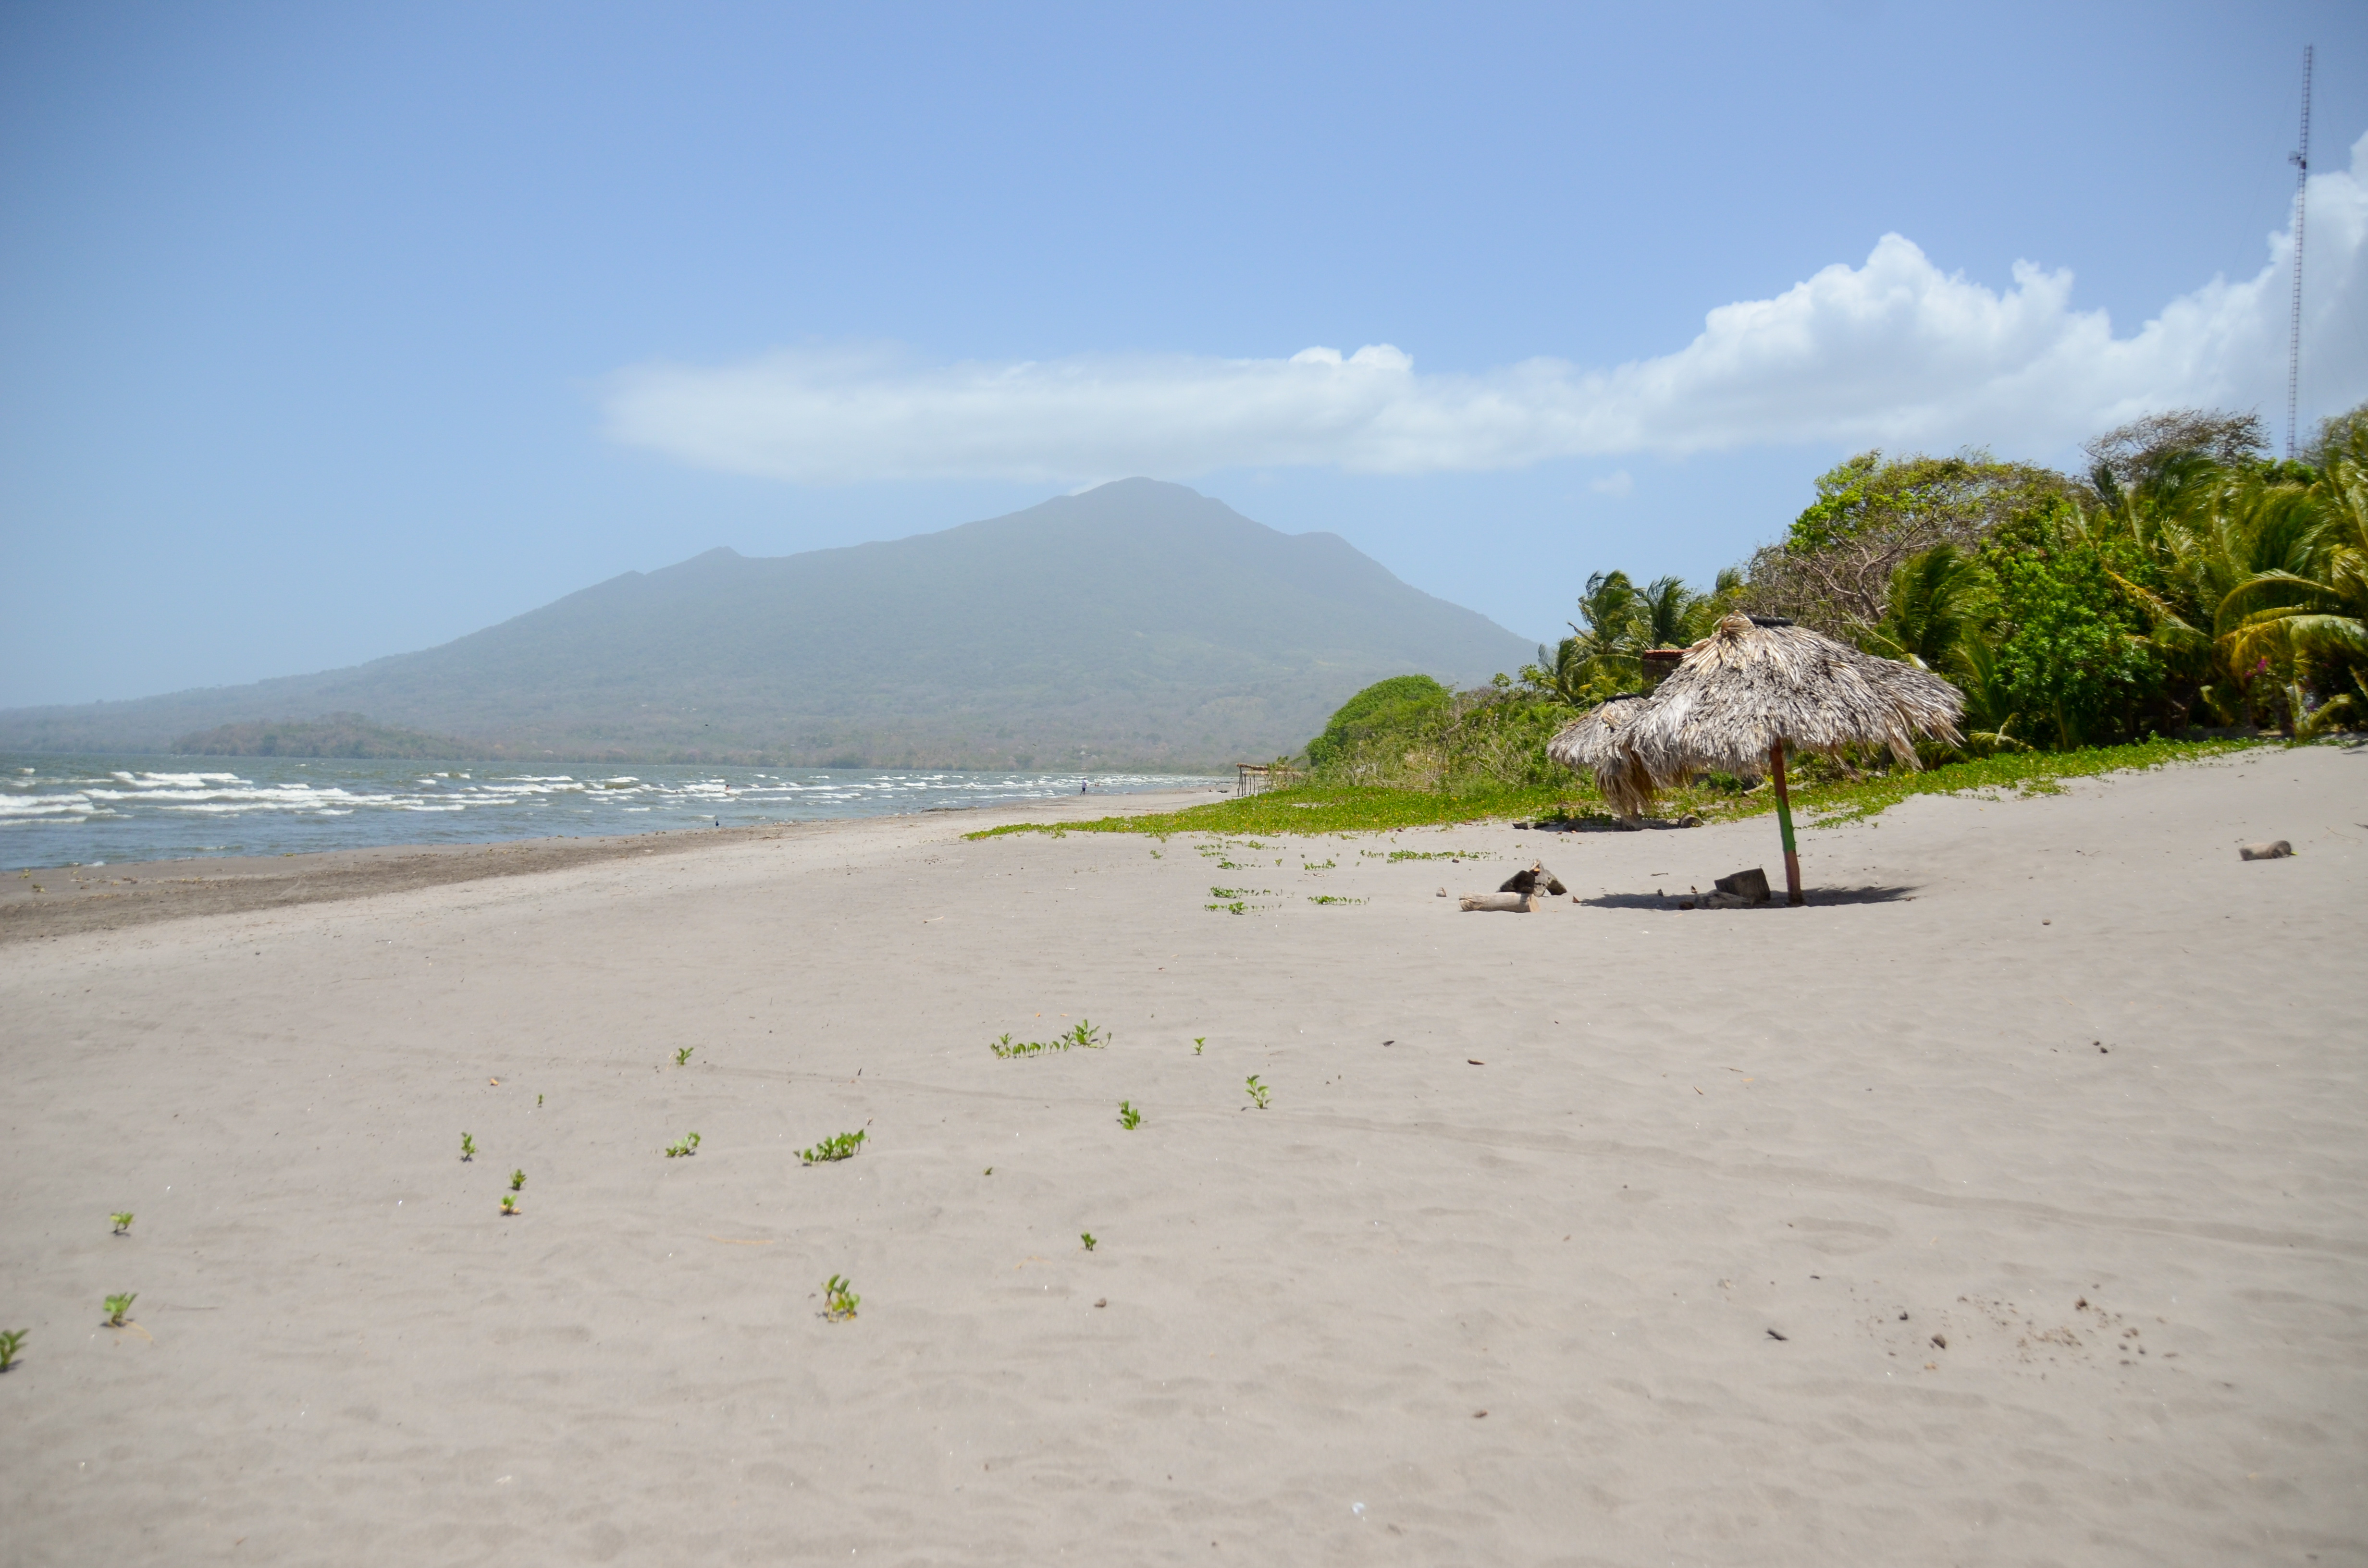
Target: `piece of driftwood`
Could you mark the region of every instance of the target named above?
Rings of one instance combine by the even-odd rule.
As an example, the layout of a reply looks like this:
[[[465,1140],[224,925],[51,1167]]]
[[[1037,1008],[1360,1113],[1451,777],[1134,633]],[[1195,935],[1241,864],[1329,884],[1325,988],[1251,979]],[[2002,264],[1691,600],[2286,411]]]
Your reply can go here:
[[[2289,841],[2279,840],[2247,844],[2239,847],[2240,858],[2247,861],[2272,859],[2291,857],[2294,852]]]
[[[1534,863],[1531,867],[1517,872],[1499,886],[1499,892],[1517,892],[1528,895],[1542,889],[1546,892],[1559,897],[1568,892],[1561,881],[1540,863]]]
[[[1530,913],[1531,908],[1531,894],[1524,892],[1498,892],[1463,895],[1460,900],[1460,910],[1466,912],[1505,912]]]

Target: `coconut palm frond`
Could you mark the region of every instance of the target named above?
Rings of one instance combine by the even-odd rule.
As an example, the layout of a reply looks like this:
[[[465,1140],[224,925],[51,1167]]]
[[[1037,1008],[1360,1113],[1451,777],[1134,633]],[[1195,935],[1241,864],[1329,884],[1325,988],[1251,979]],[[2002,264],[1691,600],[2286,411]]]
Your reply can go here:
[[[2131,581],[2110,568],[2105,568],[2105,574],[2146,611],[2151,624],[2153,640],[2166,646],[2192,650],[2209,646],[2210,635],[2193,626],[2158,594]]]

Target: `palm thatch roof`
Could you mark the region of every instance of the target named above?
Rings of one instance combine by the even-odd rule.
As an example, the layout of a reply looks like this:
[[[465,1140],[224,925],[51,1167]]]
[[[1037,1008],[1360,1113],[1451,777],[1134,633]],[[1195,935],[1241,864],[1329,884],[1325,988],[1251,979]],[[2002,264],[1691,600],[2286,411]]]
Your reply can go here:
[[[1573,769],[1591,772],[1607,803],[1622,817],[1640,816],[1650,801],[1655,788],[1649,770],[1631,746],[1634,726],[1649,706],[1649,694],[1629,693],[1611,698],[1558,732],[1546,746],[1549,756]]]
[[[1771,746],[1781,739],[1790,749],[1835,754],[1851,744],[1882,744],[1912,767],[1918,736],[1957,743],[1964,699],[1947,681],[1912,665],[1867,654],[1802,627],[1730,615],[1688,653],[1635,720],[1622,722],[1625,741],[1658,787],[1679,783],[1701,769],[1755,773],[1768,765]]]

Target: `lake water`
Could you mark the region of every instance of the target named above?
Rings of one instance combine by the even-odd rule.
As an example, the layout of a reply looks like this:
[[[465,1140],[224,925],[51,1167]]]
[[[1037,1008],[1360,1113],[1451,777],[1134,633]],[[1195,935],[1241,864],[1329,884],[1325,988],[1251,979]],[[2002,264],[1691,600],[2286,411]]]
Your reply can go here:
[[[69,757],[0,754],[0,865],[9,869],[325,850],[401,844],[450,844],[552,836],[598,836],[669,829],[877,816],[1076,795],[1087,782],[1094,794],[1230,786],[1231,780],[1181,776],[659,766],[528,768],[495,764],[275,758]]]

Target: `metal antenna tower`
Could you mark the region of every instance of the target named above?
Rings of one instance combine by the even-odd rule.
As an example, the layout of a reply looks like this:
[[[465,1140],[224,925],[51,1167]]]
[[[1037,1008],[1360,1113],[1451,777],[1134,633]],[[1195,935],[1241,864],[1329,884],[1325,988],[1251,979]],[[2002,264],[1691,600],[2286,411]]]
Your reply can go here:
[[[2307,44],[2305,49],[2299,150],[2288,156],[2297,168],[2297,188],[2294,211],[2293,283],[2291,311],[2289,374],[2287,393],[2288,460],[2295,458],[2297,447],[2297,396],[2302,324],[2304,246],[2310,127],[2310,105],[2314,49]]]

